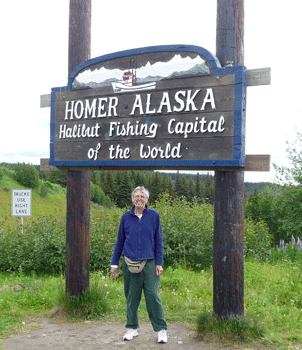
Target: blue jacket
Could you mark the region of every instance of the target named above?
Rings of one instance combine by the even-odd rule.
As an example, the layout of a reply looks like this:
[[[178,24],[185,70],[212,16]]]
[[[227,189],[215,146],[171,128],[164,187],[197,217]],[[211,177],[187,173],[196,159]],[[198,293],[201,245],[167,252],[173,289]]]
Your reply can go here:
[[[111,265],[118,265],[121,255],[126,256],[133,260],[151,260],[156,259],[156,265],[160,265],[163,266],[163,255],[164,251],[163,246],[163,238],[161,224],[159,214],[156,210],[151,209],[146,206],[143,213],[142,217],[138,218],[134,213],[134,207],[129,211],[125,212],[122,217],[119,228],[117,240],[116,242]]]

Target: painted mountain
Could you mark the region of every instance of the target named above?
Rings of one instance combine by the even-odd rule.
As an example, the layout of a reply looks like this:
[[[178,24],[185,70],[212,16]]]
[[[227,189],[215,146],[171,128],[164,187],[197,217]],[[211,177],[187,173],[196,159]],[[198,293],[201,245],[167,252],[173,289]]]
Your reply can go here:
[[[210,74],[210,71],[204,60],[201,56],[197,56],[194,58],[188,57],[183,57],[177,53],[169,62],[163,62],[159,61],[153,64],[148,62],[142,67],[136,69],[136,83],[144,83],[166,79],[181,78],[195,76],[206,75]],[[77,75],[72,84],[72,90],[78,89],[95,88],[99,87],[110,86],[112,81],[116,81],[121,80],[122,76],[125,71],[118,68],[114,69],[108,69],[104,67],[92,70],[88,68]]]

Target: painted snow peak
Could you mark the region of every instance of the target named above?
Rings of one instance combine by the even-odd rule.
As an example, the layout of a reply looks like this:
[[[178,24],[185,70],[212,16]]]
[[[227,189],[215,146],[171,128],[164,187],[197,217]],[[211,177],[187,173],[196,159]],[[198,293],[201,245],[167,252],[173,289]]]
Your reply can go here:
[[[210,74],[210,70],[204,58],[197,54],[187,53],[179,53],[163,52],[161,56],[157,60],[149,54],[142,54],[132,57],[128,56],[114,59],[98,63],[89,67],[79,72],[74,79],[71,88],[72,90],[103,87],[111,86],[114,93],[119,93],[152,90],[156,89],[156,82],[162,80],[206,75]]]

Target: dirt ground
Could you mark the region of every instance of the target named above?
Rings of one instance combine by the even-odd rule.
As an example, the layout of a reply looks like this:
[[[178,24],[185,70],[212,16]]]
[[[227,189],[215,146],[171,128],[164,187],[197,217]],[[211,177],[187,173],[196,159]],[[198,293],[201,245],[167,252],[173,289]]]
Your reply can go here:
[[[157,333],[153,331],[150,323],[144,323],[140,325],[139,332],[139,336],[130,341],[123,341],[122,338],[126,330],[124,324],[103,323],[99,322],[67,324],[52,323],[46,319],[42,319],[43,328],[24,334],[15,335],[9,338],[0,340],[5,346],[0,349],[11,350],[34,350],[38,349],[45,350],[68,350],[72,349],[83,350],[94,350],[99,349],[106,350],[119,349],[132,350],[136,349],[141,350],[153,349],[180,350],[207,350],[219,348],[211,346],[195,339],[194,332],[189,330],[180,323],[174,323],[170,324],[167,332],[168,336],[168,344],[157,344]]]
[[[115,349],[130,350],[147,350],[151,349],[174,350],[232,350],[240,348],[221,347],[216,344],[209,344],[197,339],[193,331],[190,330],[180,323],[169,323],[167,332],[168,336],[168,342],[164,344],[157,343],[157,333],[153,331],[150,323],[140,323],[139,336],[130,341],[123,341],[123,336],[126,330],[124,324],[118,323],[107,323],[97,322],[68,324],[64,323],[54,323],[50,320],[46,319],[40,319],[42,328],[37,329],[24,334],[18,334],[5,339],[0,339],[0,350],[69,350],[73,349],[80,350],[111,350]],[[267,348],[262,348],[240,347],[241,350],[264,350]]]

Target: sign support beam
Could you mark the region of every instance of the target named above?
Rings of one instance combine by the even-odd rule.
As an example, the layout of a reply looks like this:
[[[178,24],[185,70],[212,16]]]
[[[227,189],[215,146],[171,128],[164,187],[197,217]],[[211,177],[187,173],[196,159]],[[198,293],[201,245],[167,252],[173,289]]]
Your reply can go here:
[[[244,171],[215,171],[215,194],[214,217],[214,249],[213,272],[213,309],[217,317],[222,319],[234,316],[240,316],[244,315],[244,211]],[[238,65],[244,65],[244,43],[243,39],[244,25],[244,0],[217,0],[217,22],[216,55],[223,67],[229,64]]]
[[[67,175],[67,206],[66,229],[66,293],[70,296],[81,296],[84,291],[88,289],[89,285],[90,244],[90,171],[74,170],[68,170]],[[69,27],[68,73],[68,77],[76,66],[90,58],[91,44],[91,0],[70,0]]]

